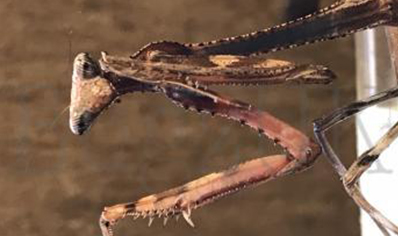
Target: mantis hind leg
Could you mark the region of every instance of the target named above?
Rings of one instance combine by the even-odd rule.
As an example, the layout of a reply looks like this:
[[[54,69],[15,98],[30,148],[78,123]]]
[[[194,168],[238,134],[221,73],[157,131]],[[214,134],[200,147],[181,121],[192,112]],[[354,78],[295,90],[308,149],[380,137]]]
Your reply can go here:
[[[375,95],[363,100],[355,102],[344,107],[336,110],[330,114],[314,121],[314,129],[315,135],[321,146],[326,156],[342,180],[347,193],[351,196],[356,203],[370,215],[385,235],[390,235],[386,229],[388,229],[398,235],[398,227],[389,220],[366,200],[359,189],[358,180],[363,173],[370,167],[379,156],[398,136],[398,123],[393,126],[377,143],[374,147],[370,149],[360,156],[351,166],[348,170],[346,169],[336,154],[326,138],[325,133],[328,129],[361,111],[369,107],[387,100],[398,97],[398,86]]]

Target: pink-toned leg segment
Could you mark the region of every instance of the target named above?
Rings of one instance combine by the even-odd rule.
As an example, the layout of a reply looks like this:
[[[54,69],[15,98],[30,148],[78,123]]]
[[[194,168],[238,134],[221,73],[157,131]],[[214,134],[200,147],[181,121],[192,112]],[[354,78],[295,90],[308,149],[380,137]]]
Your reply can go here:
[[[249,161],[221,172],[209,174],[200,178],[178,187],[142,198],[135,202],[120,204],[110,207],[105,208],[102,218],[113,223],[126,216],[141,217],[149,217],[150,219],[156,216],[166,218],[178,215],[183,214],[189,224],[193,226],[189,216],[190,211],[197,208],[210,203],[222,197],[233,193],[252,185],[260,183],[275,178],[282,169],[291,162],[285,155],[276,155]]]
[[[165,85],[166,95],[176,104],[187,109],[202,112],[206,112],[230,119],[238,121],[256,130],[286,149],[292,158],[305,161],[309,158],[316,156],[320,153],[320,149],[318,145],[311,141],[312,140],[295,128],[271,115],[270,113],[260,110],[251,105],[235,100],[220,96],[214,92],[194,89],[186,85],[174,82],[170,82]]]

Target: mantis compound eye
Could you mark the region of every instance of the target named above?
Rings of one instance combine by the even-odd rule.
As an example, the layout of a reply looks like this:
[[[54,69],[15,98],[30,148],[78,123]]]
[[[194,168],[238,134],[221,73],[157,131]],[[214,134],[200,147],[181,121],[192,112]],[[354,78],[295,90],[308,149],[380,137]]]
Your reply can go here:
[[[108,107],[117,96],[117,95],[111,84],[111,82],[101,76],[101,70],[97,61],[95,61],[86,53],[79,53],[74,60],[72,83],[69,124],[72,132],[77,135],[82,135],[92,124],[95,119],[104,109]]]
[[[91,58],[88,53],[81,53],[76,56],[76,57],[74,61],[73,70],[73,76],[74,78],[83,79],[92,79],[101,74],[101,71],[98,63]]]

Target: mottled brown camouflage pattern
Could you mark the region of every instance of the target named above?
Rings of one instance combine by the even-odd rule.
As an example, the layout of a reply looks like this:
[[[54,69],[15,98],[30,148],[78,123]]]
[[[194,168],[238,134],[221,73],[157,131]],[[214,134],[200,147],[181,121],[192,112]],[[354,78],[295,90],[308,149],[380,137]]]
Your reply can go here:
[[[338,2],[313,14],[265,30],[230,38],[195,44],[182,44],[174,42],[158,42],[149,44],[129,58],[111,57],[104,53],[102,59],[94,67],[101,66],[99,81],[109,81],[104,83],[89,83],[102,88],[90,90],[82,100],[76,91],[83,91],[78,86],[84,87],[85,83],[75,83],[72,95],[71,112],[75,117],[71,121],[71,128],[82,127],[75,133],[81,134],[88,128],[96,117],[118,97],[126,93],[141,91],[163,93],[175,103],[187,109],[206,112],[239,121],[263,133],[285,149],[288,154],[256,159],[219,173],[211,174],[189,183],[162,193],[149,196],[132,203],[122,204],[106,208],[101,216],[100,222],[104,236],[112,234],[111,226],[127,215],[149,217],[151,222],[156,215],[166,217],[182,214],[188,223],[193,226],[190,216],[191,210],[248,186],[304,169],[312,164],[320,153],[320,148],[306,136],[297,130],[267,113],[256,109],[250,105],[222,97],[204,87],[211,84],[227,85],[231,84],[244,85],[251,85],[284,83],[292,81],[306,83],[328,83],[334,76],[326,67],[309,65],[299,66],[293,63],[245,56],[246,55],[271,52],[348,35],[364,29],[381,25],[397,25],[397,0],[353,0]],[[85,115],[87,111],[94,111],[89,118]],[[86,125],[78,127],[79,122]],[[91,102],[90,97],[96,101]]]

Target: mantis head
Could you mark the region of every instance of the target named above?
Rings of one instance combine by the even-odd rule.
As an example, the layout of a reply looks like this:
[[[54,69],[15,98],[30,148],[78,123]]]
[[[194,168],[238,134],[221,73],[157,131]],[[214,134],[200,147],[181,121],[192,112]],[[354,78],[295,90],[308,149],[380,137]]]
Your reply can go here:
[[[91,58],[88,53],[79,53],[74,60],[72,80],[71,99],[69,124],[72,132],[77,135],[82,135],[92,124],[96,117],[117,98],[117,93],[109,80],[105,78],[98,62]]]

